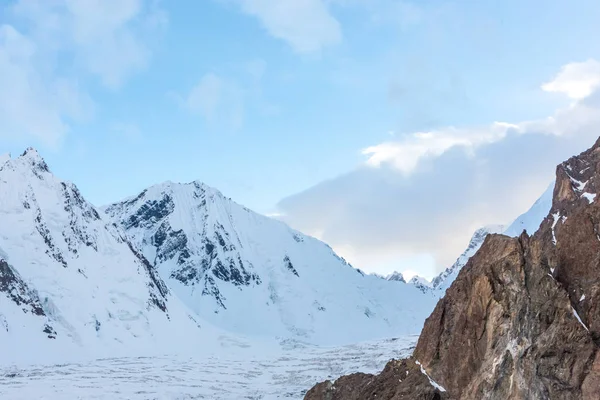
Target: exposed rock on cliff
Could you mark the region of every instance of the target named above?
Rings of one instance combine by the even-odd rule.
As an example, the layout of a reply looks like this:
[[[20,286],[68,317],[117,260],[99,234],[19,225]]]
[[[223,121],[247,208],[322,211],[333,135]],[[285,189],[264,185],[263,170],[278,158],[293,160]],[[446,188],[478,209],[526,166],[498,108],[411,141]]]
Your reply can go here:
[[[480,249],[467,263],[426,322],[412,360],[391,363],[404,365],[418,360],[431,379],[447,390],[443,395],[453,399],[578,399],[591,400],[600,398],[600,207],[596,199],[600,184],[600,139],[591,149],[559,165],[551,210],[536,234],[530,238],[525,232],[518,239],[496,234],[488,236]],[[333,392],[325,390],[329,384],[321,384],[309,393],[308,399],[352,399],[356,397],[334,397],[338,393],[363,393],[361,399],[379,399],[428,398],[422,385],[416,385],[407,392],[400,392],[406,385],[390,373],[390,365],[380,376],[361,379],[348,377],[336,381]],[[366,392],[360,391],[370,384],[366,382],[377,382],[376,389]]]
[[[317,385],[306,394],[305,400],[352,400],[377,399],[400,399],[423,400],[443,400],[449,398],[444,389],[431,380],[428,376],[414,360],[394,360],[387,364],[383,372],[378,376],[358,373],[340,378],[334,383],[328,381]],[[394,382],[393,386],[390,382]]]

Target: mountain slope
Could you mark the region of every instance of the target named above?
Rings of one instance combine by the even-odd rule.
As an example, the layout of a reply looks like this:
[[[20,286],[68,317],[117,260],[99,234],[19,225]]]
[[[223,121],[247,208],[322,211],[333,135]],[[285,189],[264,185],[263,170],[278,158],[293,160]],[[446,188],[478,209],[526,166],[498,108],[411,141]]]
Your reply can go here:
[[[435,293],[439,296],[443,296],[447,289],[457,277],[461,269],[465,266],[468,261],[479,249],[488,235],[494,233],[500,233],[505,230],[503,225],[490,225],[476,231],[473,235],[466,250],[461,255],[454,264],[432,280],[431,284],[434,293]]]
[[[175,341],[183,332],[191,338],[199,331],[197,325],[191,321],[184,306],[171,296],[168,288],[150,264],[126,241],[122,232],[85,200],[73,184],[61,181],[52,175],[44,161],[34,149],[28,149],[22,156],[6,161],[0,169],[0,342],[7,344],[7,351],[3,350],[3,362],[12,355],[20,361],[35,353],[64,352],[67,347],[76,352],[105,352],[153,347],[160,343]]]
[[[8,161],[11,159],[10,154],[6,153],[7,154],[0,154],[0,167]]]
[[[293,337],[317,343],[337,343],[419,332],[425,317],[433,305],[433,301],[408,285],[399,288],[397,284],[364,274],[349,265],[322,242],[293,230],[281,222],[257,214],[233,202],[217,191],[199,182],[180,184],[169,182],[149,188],[136,196],[104,208],[106,213],[124,229],[131,240],[152,263],[175,293],[201,317],[227,330],[250,335],[277,337]]]

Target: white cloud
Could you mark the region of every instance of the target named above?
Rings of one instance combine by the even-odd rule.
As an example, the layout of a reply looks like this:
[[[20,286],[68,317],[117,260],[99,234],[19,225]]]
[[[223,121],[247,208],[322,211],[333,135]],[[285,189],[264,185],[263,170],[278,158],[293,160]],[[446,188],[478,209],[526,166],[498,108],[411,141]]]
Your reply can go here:
[[[425,17],[425,12],[421,5],[417,6],[411,2],[399,0],[332,0],[334,3],[346,6],[360,7],[369,18],[370,21],[376,24],[391,24],[401,28],[405,28],[422,22]]]
[[[278,205],[281,218],[303,232],[320,232],[320,237],[344,255],[346,253],[364,270],[386,273],[394,263],[405,266],[404,269],[412,269],[426,275],[429,266],[417,263],[413,267],[406,268],[405,260],[424,255],[433,255],[438,272],[449,266],[464,249],[474,229],[490,223],[507,223],[526,210],[546,188],[553,177],[556,164],[592,145],[600,134],[600,88],[565,109],[559,110],[544,120],[525,121],[516,124],[495,123],[481,129],[447,128],[431,132],[421,132],[368,148],[364,152],[367,157],[365,164],[342,176],[322,183],[283,200]]]
[[[547,83],[542,86],[544,91],[562,93],[573,99],[579,100],[589,96],[594,90],[600,86],[600,62],[592,59],[584,62],[576,62],[565,65],[553,80]]]
[[[323,48],[337,44],[342,41],[342,32],[340,24],[336,18],[329,12],[327,2],[323,0],[287,0],[283,1],[263,0],[237,0],[244,12],[254,16],[259,19],[264,27],[271,35],[288,43],[297,53],[309,53],[319,51]]]
[[[267,63],[262,59],[254,59],[246,64],[246,70],[248,73],[256,83],[260,83],[264,76],[266,72],[267,68]]]
[[[565,66],[553,81],[542,85],[543,90],[563,93],[578,101],[565,109],[559,110],[553,115],[544,119],[522,122],[515,124],[503,122],[495,122],[488,126],[477,128],[459,128],[448,127],[437,131],[421,132],[405,135],[402,139],[383,143],[363,149],[362,154],[368,156],[366,164],[372,167],[379,167],[385,164],[390,165],[406,174],[412,173],[423,159],[438,157],[454,148],[461,148],[469,154],[473,153],[478,147],[500,141],[509,133],[524,134],[532,132],[562,136],[575,136],[581,131],[600,123],[600,115],[596,107],[585,101],[600,85],[600,62],[590,60],[583,63],[571,63]]]
[[[341,7],[357,10],[366,19],[375,24],[390,24],[402,28],[407,28],[423,21],[425,14],[421,7],[415,5],[411,2],[395,0],[284,0],[280,1],[266,0],[233,0],[244,12],[257,18],[270,35],[286,42],[298,53],[307,53],[318,52],[325,48],[339,44],[343,41],[343,30],[341,24],[331,11],[332,6]]]
[[[128,122],[116,122],[111,125],[111,130],[124,138],[128,140],[135,141],[142,139],[142,133],[138,125],[134,123]]]
[[[155,2],[140,0],[20,0],[2,9],[2,22],[0,29],[0,137],[15,141],[28,141],[32,139],[51,147],[58,147],[73,123],[85,121],[93,115],[95,105],[87,92],[87,85],[90,77],[97,77],[107,87],[116,88],[135,72],[146,66],[151,54],[150,44],[158,31],[166,22],[164,15]]]
[[[200,79],[199,83],[192,88],[183,101],[187,109],[195,113],[199,113],[208,123],[222,123],[234,129],[242,128],[244,116],[244,104],[243,93],[239,86],[234,82],[223,78],[213,73],[207,73]]]
[[[82,119],[89,115],[92,109],[91,100],[80,90],[76,81],[57,76],[45,74],[39,67],[41,61],[38,56],[39,50],[36,44],[9,25],[0,25],[0,32],[0,120],[0,137],[13,140],[26,136],[32,137],[49,146],[57,146],[69,129],[67,119]]]
[[[223,82],[219,77],[214,74],[210,73],[202,77],[202,78],[198,84],[192,88],[187,98],[187,107],[194,112],[199,112],[208,120],[213,120],[219,106],[222,101]]]
[[[518,129],[516,125],[501,123],[495,123],[490,126],[480,129],[465,129],[447,128],[443,130],[428,132],[420,132],[405,136],[402,141],[387,142],[364,149],[361,154],[368,156],[367,165],[374,167],[379,167],[383,164],[389,163],[399,170],[406,174],[410,174],[417,166],[420,160],[427,157],[438,157],[454,147],[462,147],[471,152],[480,145],[492,143],[503,138],[510,129]]]
[[[146,66],[150,58],[152,41],[167,22],[166,16],[155,2],[144,0],[20,0],[14,7],[15,14],[30,25],[30,35],[33,40],[56,53],[66,57],[71,57],[88,72],[98,76],[107,87],[117,88],[130,76]]]

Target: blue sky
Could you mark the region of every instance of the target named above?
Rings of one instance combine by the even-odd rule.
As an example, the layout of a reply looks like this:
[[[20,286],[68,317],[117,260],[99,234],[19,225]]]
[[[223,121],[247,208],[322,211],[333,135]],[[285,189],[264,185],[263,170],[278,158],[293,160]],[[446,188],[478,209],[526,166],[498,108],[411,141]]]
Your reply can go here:
[[[157,182],[203,180],[240,203],[262,213],[278,213],[293,226],[324,239],[361,268],[386,273],[394,269],[415,271],[430,277],[459,255],[476,225],[507,222],[528,207],[550,182],[554,164],[570,153],[586,147],[593,132],[588,127],[573,138],[549,126],[522,127],[523,121],[539,121],[571,108],[585,96],[542,85],[557,81],[566,65],[575,65],[567,83],[595,88],[596,60],[600,60],[600,3],[596,1],[501,1],[287,0],[216,0],[212,1],[90,0],[0,0],[0,137],[0,152],[20,153],[26,145],[39,148],[56,174],[77,184],[88,199],[98,205],[123,198]],[[558,142],[537,144],[556,149],[543,160],[529,159],[545,173],[529,174],[518,201],[497,203],[490,197],[478,197],[467,219],[432,220],[430,210],[410,202],[410,214],[422,216],[419,221],[407,217],[396,199],[421,194],[422,179],[440,180],[445,171],[472,171],[477,155],[520,154],[523,144],[505,132],[489,135],[492,122],[507,122]],[[419,225],[440,232],[438,237],[411,241],[407,234]],[[458,215],[466,200],[457,197],[454,207],[433,203],[443,216]],[[413,138],[414,132],[429,132],[436,138],[451,138],[449,146]],[[319,215],[325,211],[337,217],[325,225]],[[500,183],[484,190],[507,192]],[[407,167],[407,151],[418,156]],[[499,172],[493,182],[511,181]],[[474,190],[449,186],[445,191]]]

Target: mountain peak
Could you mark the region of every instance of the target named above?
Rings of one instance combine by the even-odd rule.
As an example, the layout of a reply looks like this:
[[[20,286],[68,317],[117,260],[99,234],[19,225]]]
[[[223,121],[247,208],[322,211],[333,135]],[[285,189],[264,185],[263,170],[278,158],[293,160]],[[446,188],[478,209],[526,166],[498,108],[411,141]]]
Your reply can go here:
[[[402,273],[395,271],[392,274],[388,275],[385,279],[389,281],[397,281],[406,283],[406,281]]]
[[[35,148],[30,147],[15,160],[21,160],[26,162],[26,164],[34,168],[35,170],[45,172],[50,172],[48,166],[43,158]]]
[[[150,193],[163,192],[167,191],[172,192],[177,192],[180,190],[189,190],[190,186],[194,188],[194,190],[212,195],[216,195],[225,198],[220,191],[208,185],[200,180],[196,180],[186,183],[176,182],[168,180],[158,184],[154,185],[147,189],[146,191]]]
[[[32,147],[28,147],[21,155],[21,157],[25,157],[41,159],[42,158],[38,151],[34,148]]]

